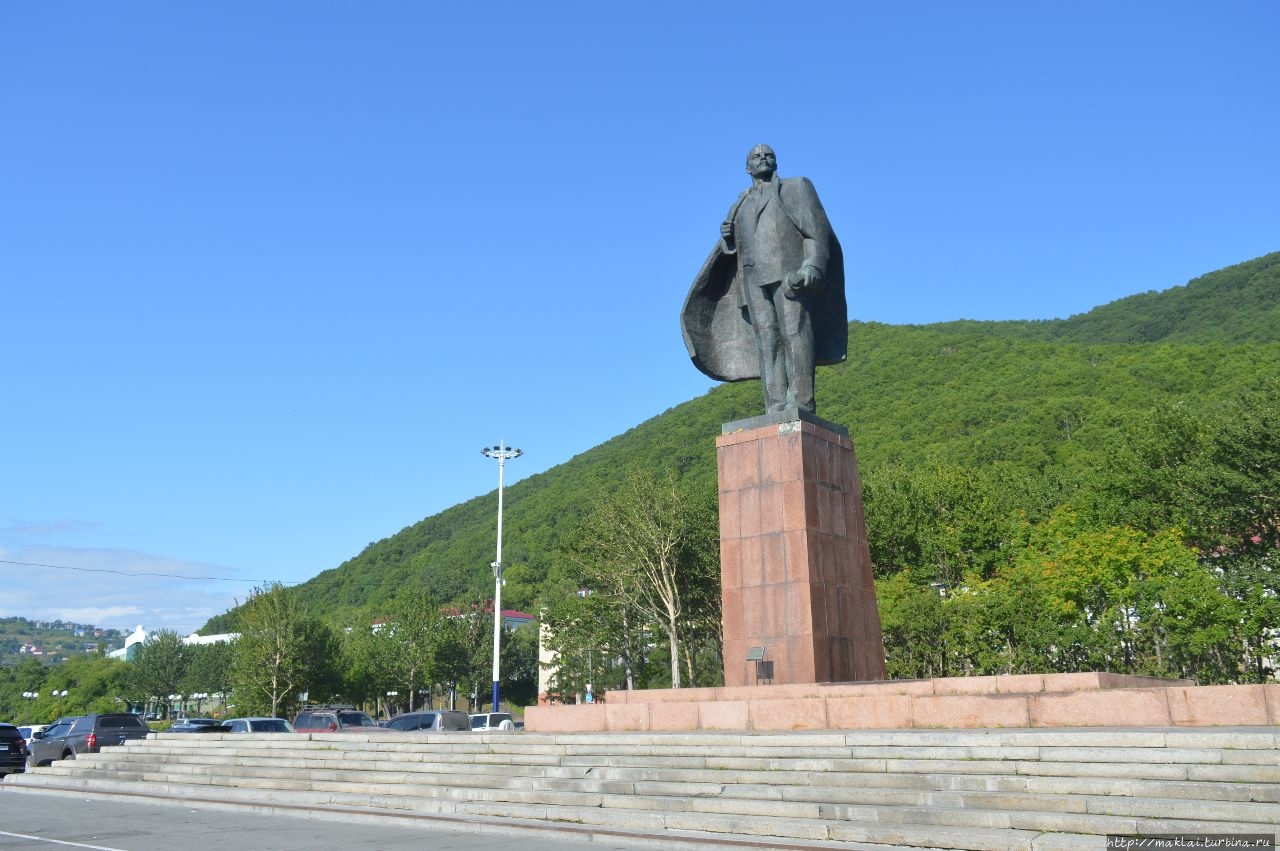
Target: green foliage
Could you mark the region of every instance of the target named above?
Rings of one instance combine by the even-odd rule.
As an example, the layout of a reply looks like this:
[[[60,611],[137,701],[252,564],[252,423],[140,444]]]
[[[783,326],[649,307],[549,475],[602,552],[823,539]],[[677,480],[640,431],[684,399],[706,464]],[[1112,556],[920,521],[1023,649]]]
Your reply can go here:
[[[619,487],[598,490],[589,501],[591,507],[564,554],[577,570],[572,574],[593,599],[577,608],[577,617],[601,616],[623,632],[620,652],[629,653],[639,631],[649,628],[665,635],[671,687],[681,687],[683,669],[687,682],[696,679],[696,637],[711,638],[719,632],[719,581],[716,515],[708,492],[681,487],[673,472],[661,477],[640,469],[632,469]],[[548,623],[553,632],[564,619]],[[583,626],[570,624],[571,631],[580,631]]]
[[[944,606],[940,588],[914,582],[907,571],[901,571],[876,580],[876,590],[886,651],[886,673],[890,679],[910,679],[946,676],[952,673],[952,654],[944,639],[950,630],[950,611]]]
[[[1065,511],[1031,531],[1031,541],[1009,573],[1039,589],[1046,604],[1041,614],[1059,627],[1047,670],[1104,670],[1164,676],[1194,677],[1213,682],[1236,678],[1234,629],[1239,617],[1235,606],[1176,529],[1150,534],[1126,527],[1088,528],[1073,514]]]
[[[1273,253],[1202,276],[1179,288],[1133,295],[1066,320],[995,323],[1002,332],[1036,340],[1108,343],[1280,343],[1280,253]],[[976,323],[948,323],[945,327],[971,325]]]
[[[463,608],[449,607],[446,611],[427,593],[419,590],[405,595],[380,608],[383,613],[375,618],[367,617],[346,633],[342,652],[347,674],[344,695],[353,702],[378,702],[390,692],[396,692],[395,706],[411,710],[434,700],[436,692],[443,697],[460,684],[466,693],[485,697],[491,692],[492,630],[492,610],[479,604]],[[537,633],[532,629],[511,631],[504,629],[501,653],[504,698],[512,701],[517,693],[524,700],[536,698],[536,636],[532,651],[522,633]]]
[[[209,644],[192,645],[188,647],[189,665],[179,692],[185,694],[206,693],[212,695],[219,695],[221,700],[220,707],[225,711],[227,699],[234,686],[233,676],[235,656],[234,648],[231,643],[221,641]]]
[[[325,701],[341,692],[340,665],[341,646],[336,636],[328,627],[306,614],[290,589],[276,583],[256,589],[238,613],[239,638],[234,641],[235,666],[233,675],[238,714],[262,714],[277,716],[296,707],[305,691],[315,701]]]
[[[944,587],[957,587],[965,577],[975,573],[986,579],[1010,557],[1009,545],[1026,522],[1044,519],[1071,489],[1058,471],[1025,471],[1002,464],[983,468],[939,465],[910,467],[894,464],[871,469],[862,481],[872,559],[877,575],[884,576],[901,571],[910,572],[915,582],[938,583]]]
[[[414,707],[414,695],[431,677],[435,649],[439,642],[444,619],[440,613],[438,604],[425,592],[419,591],[399,598],[389,607],[387,617],[376,637],[383,639],[378,659],[386,668],[389,680],[407,693],[410,709]]]
[[[974,573],[958,588],[916,584],[905,570],[877,582],[890,675],[901,677],[1040,672],[1109,671],[1225,682],[1238,679],[1240,609],[1174,530],[1151,535],[1129,528],[1091,528],[1066,509],[1042,524],[1024,526],[1025,544],[988,580]]]
[[[628,609],[620,598],[603,594],[586,593],[590,589],[582,589],[582,594],[572,593],[550,596],[542,611],[545,648],[555,656],[555,667],[550,671],[549,698],[560,703],[575,703],[586,693],[588,684],[601,693],[608,689],[634,688],[636,669],[642,669],[647,649],[645,635],[628,620]]]
[[[121,711],[127,708],[125,683],[128,665],[120,660],[99,656],[79,655],[56,664],[45,663],[29,656],[13,665],[0,666],[0,720],[28,723],[49,723],[61,716],[98,712]],[[23,698],[24,693],[40,695],[33,699]]]
[[[129,664],[128,688],[130,701],[138,706],[156,701],[166,704],[168,695],[182,692],[181,687],[190,666],[192,656],[191,649],[183,643],[182,637],[171,631],[164,630],[153,633],[139,648],[136,657]]]

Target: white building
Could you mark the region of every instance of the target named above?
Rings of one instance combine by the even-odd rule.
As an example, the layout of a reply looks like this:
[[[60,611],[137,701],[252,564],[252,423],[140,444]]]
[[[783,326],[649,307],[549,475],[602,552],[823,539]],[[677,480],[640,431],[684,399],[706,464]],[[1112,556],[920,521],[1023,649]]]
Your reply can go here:
[[[109,657],[127,660],[132,660],[136,658],[139,649],[153,634],[145,630],[142,625],[138,625],[132,633],[126,637],[124,647],[108,653]],[[204,636],[193,633],[182,640],[185,645],[205,645],[232,641],[239,637],[239,633],[230,633]]]

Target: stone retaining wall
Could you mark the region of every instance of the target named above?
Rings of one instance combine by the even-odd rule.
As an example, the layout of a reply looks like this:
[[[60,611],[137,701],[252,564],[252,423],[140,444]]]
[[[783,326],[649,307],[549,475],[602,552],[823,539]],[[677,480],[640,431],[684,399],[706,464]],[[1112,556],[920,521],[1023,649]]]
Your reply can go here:
[[[1280,724],[1280,685],[1197,686],[1193,682],[1102,673],[978,677],[863,683],[778,685],[608,692],[603,703],[530,707],[525,714],[526,729],[539,732],[676,731],[761,731],[944,728],[1161,727],[1263,726]]]

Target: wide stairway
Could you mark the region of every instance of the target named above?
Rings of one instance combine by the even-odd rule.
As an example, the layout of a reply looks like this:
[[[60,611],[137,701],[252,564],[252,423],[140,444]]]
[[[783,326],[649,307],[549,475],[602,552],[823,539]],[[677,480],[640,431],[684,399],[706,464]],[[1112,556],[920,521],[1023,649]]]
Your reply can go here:
[[[1280,755],[1275,728],[1060,729],[749,734],[678,733],[540,734],[164,734],[4,778],[0,793],[50,792],[177,801],[189,806],[240,807],[345,819],[393,817],[428,826],[565,832],[600,841],[679,847],[1027,849],[1104,849],[1106,834],[1275,833],[1280,830]]]

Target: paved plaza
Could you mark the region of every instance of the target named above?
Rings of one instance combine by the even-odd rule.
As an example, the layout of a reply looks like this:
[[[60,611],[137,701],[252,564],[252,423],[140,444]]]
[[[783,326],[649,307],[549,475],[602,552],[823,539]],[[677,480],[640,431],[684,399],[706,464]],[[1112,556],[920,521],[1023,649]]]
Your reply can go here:
[[[12,791],[0,787],[0,850],[5,851],[54,851],[71,848],[86,851],[156,851],[160,849],[232,849],[238,851],[398,851],[405,849],[441,851],[561,851],[636,848],[634,843],[611,842],[605,837],[585,838],[550,830],[543,837],[522,833],[407,826],[399,820],[348,822],[326,819],[195,808],[175,803],[142,803]]]

